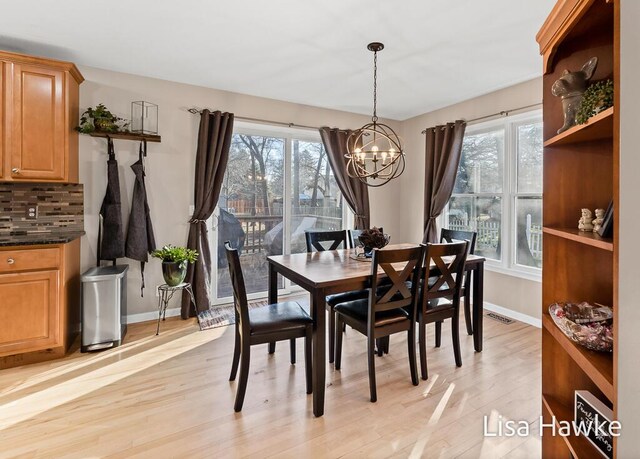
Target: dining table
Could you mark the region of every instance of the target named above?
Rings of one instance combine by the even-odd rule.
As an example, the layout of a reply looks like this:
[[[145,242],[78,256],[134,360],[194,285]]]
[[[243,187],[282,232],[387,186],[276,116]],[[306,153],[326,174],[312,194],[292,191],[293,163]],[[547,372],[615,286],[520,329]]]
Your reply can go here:
[[[278,273],[310,293],[310,314],[313,320],[312,370],[313,412],[317,418],[324,414],[325,383],[326,377],[326,295],[364,289],[371,283],[371,260],[357,257],[355,249],[335,250],[268,256],[268,288],[269,304],[278,303]],[[482,352],[483,289],[484,258],[476,255],[468,255],[465,267],[468,275],[472,274],[472,322],[474,347],[477,352]],[[415,247],[415,244],[394,244],[380,250]],[[387,277],[381,269],[377,272],[380,278]]]

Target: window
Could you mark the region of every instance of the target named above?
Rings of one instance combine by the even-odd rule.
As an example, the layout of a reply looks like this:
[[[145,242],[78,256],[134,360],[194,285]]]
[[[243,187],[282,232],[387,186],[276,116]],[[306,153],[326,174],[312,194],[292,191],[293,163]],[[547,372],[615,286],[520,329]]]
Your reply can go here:
[[[306,252],[304,231],[314,229],[343,229],[343,221],[353,220],[344,218],[345,206],[318,133],[289,129],[247,126],[241,124],[235,131],[232,140],[228,164],[216,212],[212,220],[212,239],[217,247],[217,272],[212,276],[215,283],[215,298],[224,301],[233,295],[223,243],[228,240],[239,249],[244,274],[247,293],[253,297],[263,296],[268,289],[268,267],[266,257],[272,255]],[[279,278],[279,289],[292,287]]]
[[[468,126],[464,139],[461,159],[452,196],[444,217],[444,226],[453,229],[477,231],[476,253],[487,258],[490,266],[526,273],[539,277],[542,260],[542,123],[540,113],[536,112]]]

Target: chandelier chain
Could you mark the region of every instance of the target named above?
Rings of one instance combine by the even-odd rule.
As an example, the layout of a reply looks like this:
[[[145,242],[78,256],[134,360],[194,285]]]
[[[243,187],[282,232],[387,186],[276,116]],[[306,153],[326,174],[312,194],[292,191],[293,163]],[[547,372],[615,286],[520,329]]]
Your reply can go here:
[[[375,51],[374,54],[374,64],[373,99],[373,113],[372,120],[375,124],[376,123],[378,119],[377,114],[377,51]]]

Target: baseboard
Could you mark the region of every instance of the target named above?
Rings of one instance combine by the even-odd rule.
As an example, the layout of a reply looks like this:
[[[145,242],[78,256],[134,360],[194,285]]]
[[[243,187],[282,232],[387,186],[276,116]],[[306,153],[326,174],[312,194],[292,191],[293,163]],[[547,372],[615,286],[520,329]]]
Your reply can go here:
[[[525,314],[506,308],[484,301],[484,309],[494,312],[513,319],[533,326],[538,328],[542,328],[542,324],[541,320]]]
[[[157,311],[144,312],[146,313],[131,314],[126,316],[127,324],[131,324],[141,322],[149,321],[158,319],[158,311]],[[181,308],[172,308],[166,310],[166,317],[173,317],[181,315]]]

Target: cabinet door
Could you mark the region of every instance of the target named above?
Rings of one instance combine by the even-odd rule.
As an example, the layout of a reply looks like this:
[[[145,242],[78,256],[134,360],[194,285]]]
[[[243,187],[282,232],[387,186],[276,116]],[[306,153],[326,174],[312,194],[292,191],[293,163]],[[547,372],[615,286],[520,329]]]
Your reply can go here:
[[[0,275],[0,355],[7,355],[15,353],[41,350],[60,345],[61,341],[60,331],[59,287],[59,271],[55,270]]]
[[[12,104],[6,104],[12,127],[10,171],[7,171],[13,180],[65,180],[65,121],[64,72],[31,65],[15,63],[13,67],[12,78]]]
[[[5,86],[6,80],[4,72],[6,67],[4,62],[0,60],[0,180],[3,180],[5,176],[5,162],[7,159],[5,155],[5,144],[6,140],[5,131],[5,111],[4,106],[6,99],[6,90]]]

